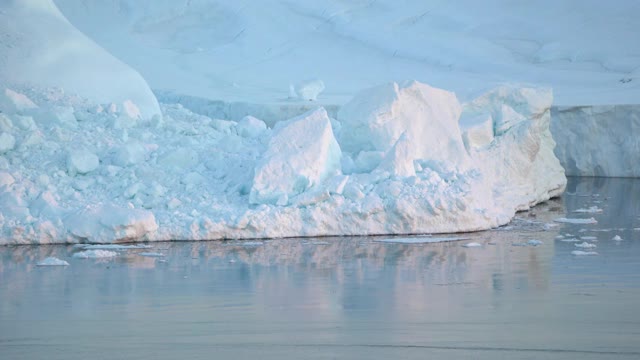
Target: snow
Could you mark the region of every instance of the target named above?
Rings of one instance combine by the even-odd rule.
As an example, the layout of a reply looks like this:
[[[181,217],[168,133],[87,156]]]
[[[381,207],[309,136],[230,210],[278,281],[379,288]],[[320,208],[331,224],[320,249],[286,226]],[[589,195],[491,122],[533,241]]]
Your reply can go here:
[[[115,257],[119,254],[116,252],[105,250],[96,249],[94,250],[88,250],[74,253],[72,258],[87,259],[95,259],[110,258]]]
[[[69,262],[59,259],[55,257],[48,257],[43,260],[37,263],[36,265],[39,266],[69,266]]]
[[[623,241],[623,240],[619,235],[615,235],[612,239],[614,241]]]
[[[15,90],[25,88],[62,88],[65,92],[78,94],[95,102],[113,102],[128,104],[136,104],[143,116],[150,117],[160,113],[158,103],[150,88],[140,74],[110,54],[73,26],[59,10],[52,0],[29,1],[3,1],[0,5],[0,33],[4,35],[0,43],[0,86],[2,90],[0,102],[6,112],[24,112],[36,108],[34,101]]]
[[[545,244],[542,241],[534,239],[527,241],[527,244],[531,246],[539,246]]]

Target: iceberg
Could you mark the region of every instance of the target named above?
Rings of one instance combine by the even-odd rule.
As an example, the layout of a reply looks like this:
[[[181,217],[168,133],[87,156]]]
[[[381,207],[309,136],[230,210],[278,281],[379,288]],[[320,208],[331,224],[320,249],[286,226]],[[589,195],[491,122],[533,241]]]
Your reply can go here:
[[[36,243],[112,243],[167,240],[240,239],[334,235],[431,234],[484,230],[509,223],[516,213],[562,193],[567,182],[563,170],[553,152],[554,142],[549,131],[551,92],[547,89],[501,86],[469,102],[460,102],[454,93],[414,81],[387,83],[360,92],[332,117],[322,106],[267,127],[259,118],[247,118],[239,122],[198,115],[178,105],[162,104],[163,116],[131,122],[125,129],[112,123],[123,115],[83,102],[81,106],[68,105],[76,121],[43,122],[14,113],[4,114],[3,131],[15,137],[15,145],[0,156],[3,184],[0,188],[0,241],[5,244]],[[35,102],[42,113],[55,113],[61,104],[53,100]]]

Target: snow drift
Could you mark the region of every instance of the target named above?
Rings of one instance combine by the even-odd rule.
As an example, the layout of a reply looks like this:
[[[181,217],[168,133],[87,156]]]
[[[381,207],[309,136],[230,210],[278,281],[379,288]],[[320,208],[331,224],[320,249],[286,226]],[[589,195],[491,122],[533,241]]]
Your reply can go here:
[[[298,236],[431,233],[484,230],[510,222],[515,213],[562,193],[566,182],[563,170],[553,152],[554,144],[549,131],[551,93],[547,89],[500,87],[470,102],[460,103],[455,94],[414,81],[401,83],[388,83],[360,92],[332,119],[321,107],[268,128],[256,117],[237,122],[195,114],[179,105],[163,104],[163,116],[133,121],[116,111],[97,111],[93,106],[63,106],[50,99],[34,98],[15,91],[13,96],[40,109],[37,117],[14,112],[0,115],[0,126],[3,148],[0,158],[0,237],[2,243],[109,242],[151,240],[252,238]]]
[[[138,73],[101,48],[70,24],[52,0],[4,0],[0,4],[0,83],[3,93],[6,87],[11,89],[38,88],[60,88],[70,94],[77,94],[96,103],[112,103],[126,107],[126,101],[132,101],[139,109],[139,115],[149,117],[160,114],[158,102],[145,81]],[[5,107],[10,104],[14,105],[13,110],[25,110],[31,106],[23,101],[9,101],[1,98],[0,103],[4,103]],[[2,94],[0,98],[11,94]]]

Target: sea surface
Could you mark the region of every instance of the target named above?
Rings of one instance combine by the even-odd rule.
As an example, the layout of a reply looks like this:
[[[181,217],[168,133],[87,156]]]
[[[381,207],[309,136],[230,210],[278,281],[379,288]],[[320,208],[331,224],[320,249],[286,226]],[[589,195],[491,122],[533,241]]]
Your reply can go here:
[[[153,243],[146,249],[118,249],[115,257],[98,259],[73,258],[82,249],[72,246],[0,246],[0,359],[474,359],[640,359],[640,179],[571,178],[565,195],[519,214],[509,226],[480,233],[430,236],[309,238],[267,240]],[[70,266],[36,266],[50,255],[69,262]],[[558,223],[557,218],[583,219],[594,217],[596,224]],[[598,252],[591,255],[573,255],[573,251]],[[592,213],[576,213],[584,208]]]

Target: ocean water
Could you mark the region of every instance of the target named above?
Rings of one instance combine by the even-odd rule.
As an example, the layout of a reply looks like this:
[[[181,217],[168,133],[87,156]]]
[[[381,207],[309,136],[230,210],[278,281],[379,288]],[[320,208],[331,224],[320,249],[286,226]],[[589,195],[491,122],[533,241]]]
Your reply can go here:
[[[71,246],[34,246],[0,247],[0,359],[441,359],[640,359],[640,179],[571,178],[565,195],[517,215],[516,220],[506,227],[480,233],[410,237],[352,237],[232,241],[154,243],[150,248],[115,249],[117,256],[99,259],[73,258],[81,249]],[[40,267],[35,264],[51,255],[70,263],[69,267]],[[553,219],[594,217],[596,224],[557,223]],[[572,255],[574,251],[593,251],[598,255]],[[579,208],[602,212],[575,213]],[[575,247],[585,242],[596,246],[589,248]],[[451,241],[433,242],[441,237]]]

